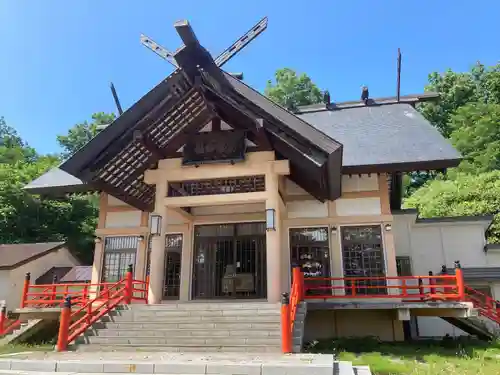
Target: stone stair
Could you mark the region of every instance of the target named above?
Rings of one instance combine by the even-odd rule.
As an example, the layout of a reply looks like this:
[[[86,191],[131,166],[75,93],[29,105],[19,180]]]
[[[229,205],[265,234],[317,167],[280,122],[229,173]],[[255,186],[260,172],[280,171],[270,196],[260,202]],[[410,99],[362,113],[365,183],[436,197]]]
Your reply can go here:
[[[41,319],[31,319],[21,323],[21,325],[10,333],[4,336],[0,337],[0,346],[5,345],[17,343],[22,341],[37,333],[41,329],[48,323]]]
[[[83,336],[77,339],[78,350],[85,351],[129,350],[133,348],[145,351],[194,352],[252,352],[257,353],[280,352],[281,343],[280,318],[280,305],[266,302],[238,302],[202,303],[192,302],[186,303],[151,305],[135,305],[123,306],[113,311],[91,327]]]

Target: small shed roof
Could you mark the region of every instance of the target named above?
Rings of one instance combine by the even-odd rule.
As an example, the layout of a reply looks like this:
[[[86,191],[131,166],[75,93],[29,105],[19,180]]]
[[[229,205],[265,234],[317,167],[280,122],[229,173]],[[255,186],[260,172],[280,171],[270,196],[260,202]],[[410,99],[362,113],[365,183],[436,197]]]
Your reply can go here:
[[[60,249],[66,243],[62,242],[48,242],[46,243],[35,243],[13,244],[6,244],[0,245],[0,269],[9,269],[18,267],[20,265],[28,262],[44,255],[50,252]]]

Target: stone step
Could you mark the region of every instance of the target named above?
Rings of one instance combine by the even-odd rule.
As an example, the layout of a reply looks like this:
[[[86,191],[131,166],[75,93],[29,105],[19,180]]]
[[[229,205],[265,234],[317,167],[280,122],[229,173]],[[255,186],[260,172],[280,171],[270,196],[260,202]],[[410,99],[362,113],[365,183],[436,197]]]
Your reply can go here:
[[[133,337],[113,336],[88,336],[77,338],[77,344],[83,344],[87,343],[92,344],[129,344],[140,345],[144,344],[165,345],[181,345],[186,344],[203,346],[207,345],[222,346],[245,345],[263,345],[278,346],[281,344],[281,340],[279,336],[270,337],[221,337],[201,336],[197,337],[193,336],[161,337],[153,336],[137,336]]]
[[[233,345],[229,346],[213,345],[206,344],[202,346],[185,344],[179,345],[138,344],[87,344],[78,346],[78,352],[128,352],[132,351],[139,352],[185,353],[259,353],[281,353],[281,347],[277,346],[255,345]]]
[[[212,303],[190,302],[188,303],[182,303],[152,304],[137,304],[120,306],[116,309],[123,310],[154,310],[158,311],[171,310],[223,310],[246,309],[276,309],[280,311],[281,305],[277,303],[257,302],[240,302],[234,303],[230,302]]]
[[[89,336],[112,337],[136,337],[140,336],[163,337],[184,337],[188,336],[197,337],[280,337],[281,333],[279,329],[271,330],[263,330],[253,329],[249,330],[245,329],[237,330],[205,329],[166,329],[146,330],[142,328],[137,328],[122,329],[113,329],[109,328],[105,329],[96,329],[88,333]]]
[[[280,315],[252,315],[230,316],[175,316],[165,317],[167,316],[160,317],[156,316],[156,317],[131,316],[127,315],[109,315],[103,317],[100,321],[107,322],[138,322],[142,323],[147,322],[153,322],[158,324],[179,323],[212,323],[231,322],[236,323],[240,322],[251,323],[257,323],[261,322],[272,323],[280,322]]]
[[[146,321],[142,322],[138,321],[120,321],[116,322],[108,321],[104,321],[94,324],[94,329],[114,329],[121,330],[142,329],[147,330],[170,329],[204,329],[227,330],[236,330],[240,329],[245,330],[280,330],[281,324],[279,321],[262,321],[244,322],[240,321],[236,322],[232,321],[226,322],[201,322],[195,323],[187,322],[173,322],[170,320],[167,322],[150,322]]]
[[[167,317],[188,316],[193,317],[202,316],[206,317],[225,316],[253,316],[257,315],[270,316],[280,316],[280,310],[272,309],[242,309],[220,310],[151,310],[143,309],[141,310],[120,310],[112,311],[110,315],[117,316],[131,316],[145,318],[154,317],[152,318],[161,317]]]

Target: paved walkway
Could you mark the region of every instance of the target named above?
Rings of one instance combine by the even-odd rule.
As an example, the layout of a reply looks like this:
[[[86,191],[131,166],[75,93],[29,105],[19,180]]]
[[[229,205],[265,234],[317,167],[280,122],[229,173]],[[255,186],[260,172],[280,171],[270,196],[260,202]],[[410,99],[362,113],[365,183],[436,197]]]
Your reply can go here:
[[[95,373],[176,374],[271,375],[332,375],[334,359],[333,355],[313,354],[299,354],[285,355],[281,354],[225,353],[172,353],[150,352],[67,352],[63,353],[51,352],[28,352],[5,356],[0,356],[0,370],[20,371],[52,372],[74,374]]]

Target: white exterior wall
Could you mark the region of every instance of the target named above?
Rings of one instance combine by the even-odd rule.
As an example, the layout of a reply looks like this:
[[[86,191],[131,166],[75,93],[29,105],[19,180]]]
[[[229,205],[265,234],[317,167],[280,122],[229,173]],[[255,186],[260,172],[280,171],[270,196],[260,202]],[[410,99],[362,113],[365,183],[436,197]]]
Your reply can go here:
[[[53,267],[71,267],[81,265],[66,248],[60,248],[59,250],[51,252],[43,256],[9,271],[0,271],[0,273],[8,273],[8,288],[5,297],[0,296],[0,300],[5,298],[8,310],[13,310],[19,307],[21,298],[22,290],[24,284],[25,274],[30,271],[31,275],[31,283],[34,283],[37,278],[44,274]]]
[[[485,267],[489,266],[500,267],[500,252],[492,251],[486,254],[483,249],[485,242],[485,223],[478,221],[458,222],[415,222],[416,215],[410,214],[406,215],[394,215],[393,228],[396,251],[396,256],[411,256],[412,271],[414,275],[427,275],[430,270],[436,274],[441,271],[441,265],[445,265],[449,268],[453,268],[455,260],[460,260],[462,267]],[[441,319],[434,317],[418,317],[419,336],[427,337],[443,336],[447,334],[453,336],[466,335],[468,334]],[[493,295],[496,299],[500,298],[500,283],[490,283]]]
[[[10,279],[10,271],[8,270],[0,270],[0,306],[4,305],[6,302],[7,297],[10,291],[11,286]]]

